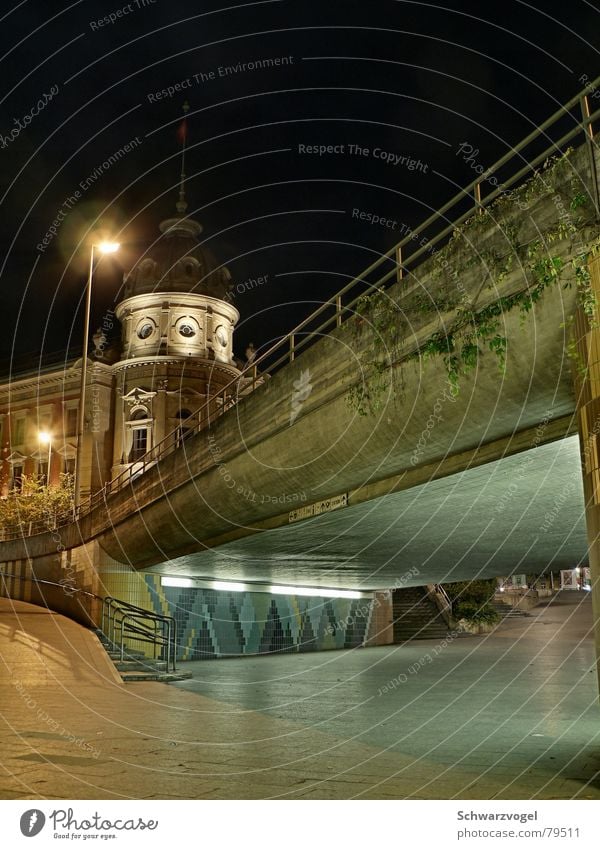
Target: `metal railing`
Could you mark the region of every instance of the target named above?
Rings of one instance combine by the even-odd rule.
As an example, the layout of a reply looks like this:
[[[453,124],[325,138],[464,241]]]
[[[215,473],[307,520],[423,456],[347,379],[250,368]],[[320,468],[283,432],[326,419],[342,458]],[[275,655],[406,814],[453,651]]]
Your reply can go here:
[[[208,427],[236,404],[259,379],[259,366],[263,366],[271,372],[284,365],[292,363],[301,351],[321,338],[325,333],[340,327],[344,320],[353,314],[358,303],[367,293],[382,289],[392,278],[401,281],[409,269],[433,254],[437,245],[447,240],[458,227],[536,171],[537,167],[551,156],[562,152],[578,136],[583,135],[588,152],[592,184],[589,191],[598,218],[599,203],[593,123],[600,118],[600,109],[590,111],[589,98],[600,93],[600,75],[508,152],[482,173],[418,226],[408,232],[402,240],[321,305],[291,331],[257,357],[236,377],[210,397],[193,414],[138,460],[82,503],[78,515],[84,515],[106,501],[108,496],[130,484],[183,444],[182,428],[186,429],[186,439]],[[571,119],[575,125],[551,142],[548,132],[566,118]],[[527,160],[524,150],[541,139],[549,144]],[[500,182],[491,180],[503,169],[517,160],[516,170]],[[393,266],[372,283],[366,279],[387,264]],[[497,185],[492,191],[484,195],[485,184]],[[406,256],[406,249],[412,245],[416,248]],[[469,207],[456,216],[457,209],[465,206]],[[581,112],[577,117],[572,114],[575,107]]]
[[[448,624],[451,624],[452,614],[452,602],[445,588],[440,584],[427,584],[426,587],[428,593],[433,599]]]
[[[15,539],[26,538],[34,535],[53,531],[62,525],[67,524],[72,520],[72,516],[67,516],[60,520],[56,519],[55,521],[49,522],[43,519],[32,521],[22,521],[18,523],[0,528],[0,542]]]
[[[97,595],[89,591],[77,587],[70,584],[50,581],[33,577],[23,576],[0,570],[0,580],[4,585],[4,587],[0,587],[3,591],[8,592],[5,579],[10,578],[23,582],[28,582],[38,586],[51,586],[60,589],[63,593],[69,597],[77,594],[103,602],[103,597]],[[11,598],[7,594],[5,597]]]
[[[151,644],[153,648],[154,659],[164,660],[166,664],[166,671],[176,671],[177,639],[177,623],[174,618],[151,611],[110,596],[104,597],[69,584],[18,575],[0,570],[0,590],[10,599],[6,579],[10,578],[23,582],[28,582],[40,587],[48,586],[59,589],[69,597],[78,595],[102,602],[102,610],[100,630],[106,638],[120,653],[120,659],[124,660],[126,656],[125,639],[132,639]]]
[[[338,327],[353,313],[358,302],[366,293],[381,289],[391,279],[402,280],[408,268],[432,253],[435,246],[444,241],[464,222],[486,208],[513,186],[532,174],[540,164],[561,151],[578,136],[583,135],[588,150],[592,182],[590,192],[598,218],[598,188],[594,153],[595,145],[593,122],[600,118],[600,108],[592,112],[589,107],[589,96],[600,93],[600,75],[537,128],[407,235],[394,247],[380,257],[278,341],[257,357],[241,373],[208,399],[188,419],[181,422],[178,429],[169,434],[129,468],[125,470],[90,497],[85,509],[90,510],[105,500],[108,495],[123,488],[142,475],[164,457],[174,452],[182,442],[176,437],[181,427],[187,428],[186,438],[206,428],[235,405],[250,383],[255,386],[261,364],[272,371],[295,360],[301,350],[322,338],[323,334]],[[549,139],[548,131],[568,115],[576,124],[528,161],[522,152],[536,140]],[[482,188],[502,169],[516,159],[523,165],[499,184],[486,196]],[[389,262],[394,266],[372,283],[366,278]],[[469,208],[456,217],[450,218],[454,209],[464,204],[465,198],[472,198]],[[422,244],[422,234],[434,227],[441,227],[426,238],[426,244]],[[406,257],[404,250],[411,244],[418,246]],[[581,110],[578,118],[571,115],[575,106]]]
[[[129,639],[152,644],[154,660],[164,660],[166,664],[166,671],[176,671],[177,635],[177,623],[174,617],[156,613],[110,596],[103,599],[101,623],[101,631],[106,638],[119,653],[121,662],[126,658],[125,640]]]

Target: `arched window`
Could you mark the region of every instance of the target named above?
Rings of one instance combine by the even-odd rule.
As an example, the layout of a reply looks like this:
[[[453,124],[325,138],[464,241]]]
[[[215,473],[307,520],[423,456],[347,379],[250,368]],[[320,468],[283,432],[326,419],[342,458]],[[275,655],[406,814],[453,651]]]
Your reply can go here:
[[[138,408],[132,415],[130,421],[130,426],[132,430],[132,438],[131,449],[129,455],[129,462],[135,462],[141,458],[149,449],[149,422],[147,409],[143,408]]]

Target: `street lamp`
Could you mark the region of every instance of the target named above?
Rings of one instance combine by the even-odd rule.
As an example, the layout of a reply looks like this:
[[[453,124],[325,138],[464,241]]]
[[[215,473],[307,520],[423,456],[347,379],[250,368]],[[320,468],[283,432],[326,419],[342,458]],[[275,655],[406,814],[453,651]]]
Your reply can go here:
[[[46,486],[49,487],[50,485],[50,469],[51,459],[52,437],[50,433],[46,431],[40,431],[38,435],[38,439],[41,444],[47,444],[48,446],[47,475],[46,473]]]
[[[84,319],[83,346],[81,372],[79,407],[74,488],[74,504],[76,513],[80,505],[81,483],[81,469],[84,427],[85,423],[85,394],[87,378],[87,372],[89,337],[89,328],[91,307],[92,282],[94,266],[94,252],[96,247],[101,254],[113,254],[121,247],[118,243],[104,241],[98,244],[92,244],[90,256],[89,270],[86,288],[85,314]]]

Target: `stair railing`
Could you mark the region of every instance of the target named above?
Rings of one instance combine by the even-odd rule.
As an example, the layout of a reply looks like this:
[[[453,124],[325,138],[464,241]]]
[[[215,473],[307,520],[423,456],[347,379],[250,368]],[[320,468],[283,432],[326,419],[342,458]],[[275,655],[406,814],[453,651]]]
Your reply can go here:
[[[154,658],[159,648],[166,663],[166,671],[176,671],[177,635],[177,623],[175,618],[151,611],[110,596],[103,597],[73,585],[20,575],[0,570],[0,595],[11,599],[6,578],[33,584],[38,587],[53,587],[69,594],[97,600],[102,602],[101,631],[110,642],[119,648],[122,661],[125,654],[125,641],[127,637],[149,643],[153,646]],[[151,628],[147,623],[152,622]]]
[[[434,601],[449,626],[452,621],[452,602],[444,587],[440,584],[427,584],[426,588],[429,595]]]
[[[166,661],[166,671],[176,671],[177,637],[177,623],[174,617],[154,612],[109,595],[103,601],[101,624],[101,632],[113,646],[119,650],[121,662],[125,657],[125,642],[127,638],[151,644],[155,660],[159,651],[159,658]]]

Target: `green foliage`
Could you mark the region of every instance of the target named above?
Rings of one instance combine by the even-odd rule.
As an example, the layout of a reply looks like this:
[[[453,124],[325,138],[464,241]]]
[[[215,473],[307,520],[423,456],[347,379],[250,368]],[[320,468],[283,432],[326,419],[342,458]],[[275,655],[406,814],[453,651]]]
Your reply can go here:
[[[564,155],[553,157],[521,187],[504,193],[480,214],[476,214],[454,230],[451,242],[434,255],[431,276],[434,280],[445,275],[449,282],[437,296],[422,290],[411,293],[403,308],[382,289],[358,299],[356,310],[357,327],[371,326],[374,330],[373,357],[363,357],[364,388],[350,390],[346,400],[361,416],[381,410],[383,397],[391,390],[390,379],[384,374],[400,351],[406,322],[405,315],[439,316],[443,323],[417,350],[403,356],[404,362],[442,357],[451,391],[457,395],[461,378],[477,368],[481,356],[487,351],[494,355],[501,375],[505,370],[508,339],[502,332],[502,320],[510,311],[518,310],[521,328],[546,290],[560,283],[566,272],[564,260],[549,250],[553,242],[576,238],[581,219],[566,214],[567,208],[574,212],[587,205],[587,197],[568,160],[572,151],[568,150]],[[491,289],[495,291],[513,269],[517,259],[527,278],[527,286],[523,291],[499,298],[481,309],[467,302],[466,292],[458,298],[460,274],[470,267],[482,264]],[[530,206],[533,201],[551,193],[557,212],[557,220],[541,236],[525,245],[519,241],[520,218],[513,216],[515,202],[522,209]],[[592,326],[598,326],[596,299],[592,290],[588,263],[589,257],[600,251],[600,238],[589,250],[580,251],[570,263],[577,290],[577,300]],[[509,250],[503,255],[496,249],[485,248],[473,255],[459,268],[452,264],[456,240],[464,239],[470,247],[479,229],[495,226],[506,240]],[[561,199],[565,181],[571,198]],[[574,345],[568,345],[567,353],[574,357]],[[568,279],[563,285],[572,286]],[[505,211],[513,217],[502,216]]]
[[[58,485],[47,487],[39,478],[23,476],[21,489],[11,491],[7,497],[0,500],[0,528],[5,529],[39,523],[50,529],[67,521],[72,514],[73,508],[73,479],[71,475],[61,474]]]
[[[500,617],[495,609],[491,605],[487,603],[480,605],[475,602],[469,601],[458,602],[457,608],[454,614],[456,619],[465,619],[471,622],[493,624],[498,621]]]
[[[483,604],[489,601],[494,597],[496,590],[496,583],[495,579],[455,582],[444,584],[444,588],[453,603],[458,600],[467,601]]]
[[[466,619],[470,621],[494,623],[499,617],[490,603],[496,591],[496,580],[477,580],[445,584],[444,587],[450,598],[452,603],[453,616],[457,619]]]

